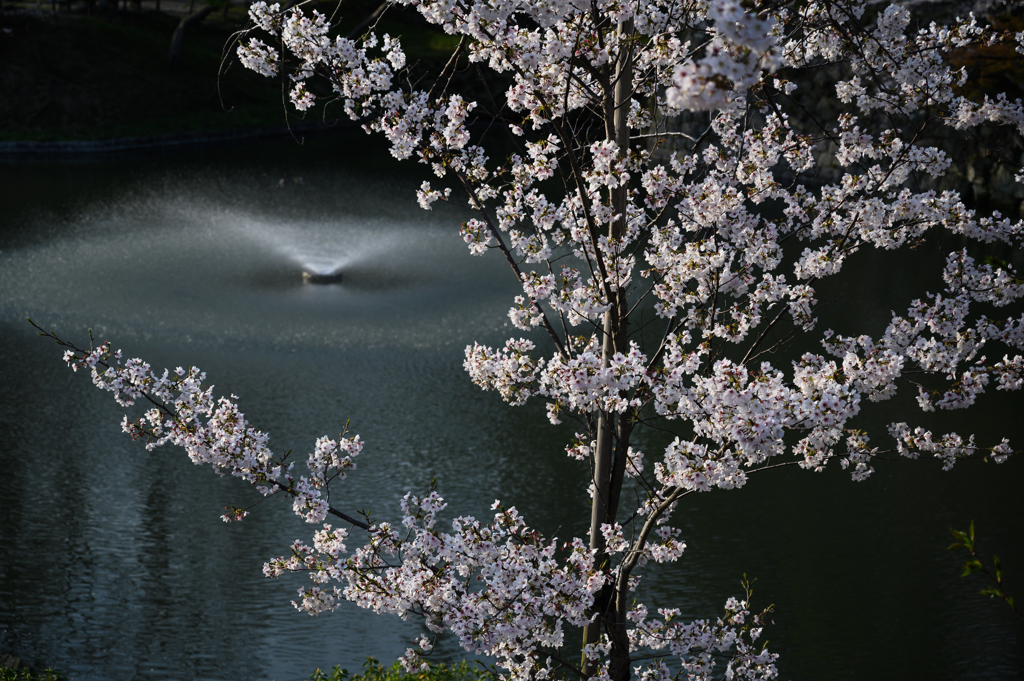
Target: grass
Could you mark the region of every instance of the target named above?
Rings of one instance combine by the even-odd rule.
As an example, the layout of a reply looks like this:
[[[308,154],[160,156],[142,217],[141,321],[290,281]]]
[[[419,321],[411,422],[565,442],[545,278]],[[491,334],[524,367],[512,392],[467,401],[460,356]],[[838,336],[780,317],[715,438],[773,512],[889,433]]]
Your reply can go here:
[[[19,670],[15,670],[5,667],[0,667],[0,681],[66,681],[66,677],[60,673],[48,668],[42,672],[37,673],[26,669]]]
[[[474,667],[463,661],[455,665],[436,664],[431,666],[425,671],[408,673],[397,663],[387,668],[371,657],[364,665],[361,673],[352,675],[346,670],[336,666],[329,674],[317,669],[310,677],[309,681],[494,681],[495,675],[479,667]]]
[[[374,658],[369,658],[364,665],[361,674],[350,675],[348,671],[337,666],[328,674],[317,668],[310,677],[309,681],[494,681],[494,675],[478,667],[470,666],[465,660],[455,665],[438,664],[429,667],[427,671],[409,673],[404,671],[397,662],[393,666],[386,668]],[[67,681],[67,677],[51,668],[39,673],[25,669],[16,671],[5,667],[0,667],[0,681]]]

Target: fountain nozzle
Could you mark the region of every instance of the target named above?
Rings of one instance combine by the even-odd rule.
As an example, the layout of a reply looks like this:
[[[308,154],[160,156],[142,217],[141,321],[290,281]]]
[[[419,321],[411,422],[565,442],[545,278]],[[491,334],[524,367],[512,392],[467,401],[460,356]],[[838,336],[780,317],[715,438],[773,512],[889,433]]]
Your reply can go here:
[[[338,283],[342,281],[342,274],[341,270],[328,273],[323,273],[307,270],[303,270],[302,274],[303,282],[310,284],[327,284]]]

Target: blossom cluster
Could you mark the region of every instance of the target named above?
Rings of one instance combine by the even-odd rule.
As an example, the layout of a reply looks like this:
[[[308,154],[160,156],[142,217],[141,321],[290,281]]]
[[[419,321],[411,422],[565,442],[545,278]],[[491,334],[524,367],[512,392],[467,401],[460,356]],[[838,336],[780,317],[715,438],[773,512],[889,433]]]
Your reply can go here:
[[[65,351],[64,359],[73,370],[89,370],[96,387],[113,393],[120,406],[128,407],[141,400],[149,404],[143,415],[133,420],[124,417],[121,428],[135,439],[143,438],[149,450],[167,444],[181,446],[196,465],[209,465],[220,475],[227,473],[256,486],[264,497],[282,492],[292,497],[294,511],[309,523],[320,523],[325,519],[329,506],[322,492],[333,479],[345,479],[347,471],[355,468],[354,458],[360,454],[363,445],[358,436],[338,439],[320,438],[306,462],[310,476],[292,476],[294,464],[274,454],[268,445],[269,435],[250,426],[234,397],[214,399],[212,386],[205,386],[206,374],[195,367],[155,373],[149,364],[139,359],[122,360],[121,350],[111,351],[109,343],[103,343],[88,351],[73,348]],[[223,516],[224,521],[243,519],[248,512],[236,510]]]
[[[72,368],[89,370],[97,387],[113,392],[121,406],[130,407],[140,399],[152,405],[140,419],[123,421],[126,433],[146,439],[149,449],[168,443],[182,446],[196,464],[209,464],[219,473],[229,472],[256,486],[264,494],[287,493],[293,497],[294,510],[308,522],[321,524],[310,543],[294,540],[287,555],[267,561],[263,573],[271,578],[298,571],[307,573],[313,585],[300,588],[294,606],[312,615],[331,611],[347,600],[379,613],[421,617],[431,632],[452,631],[468,651],[493,656],[511,679],[525,680],[548,674],[557,659],[551,655],[564,644],[564,627],[589,624],[596,595],[610,584],[614,576],[595,562],[596,551],[579,538],[563,543],[530,529],[516,509],[495,502],[492,521],[482,522],[468,515],[452,519],[449,532],[438,528],[438,517],[448,505],[434,490],[421,497],[408,493],[401,502],[402,520],[397,526],[387,522],[366,525],[367,543],[349,551],[350,530],[322,522],[331,509],[322,493],[331,482],[344,480],[363,444],[359,437],[319,438],[305,464],[310,476],[292,477],[292,467],[268,449],[268,437],[247,423],[234,397],[214,399],[204,373],[197,368],[157,374],[141,359],[124,360],[105,343],[89,351],[70,348],[64,358]],[[685,668],[712,673],[712,655],[732,651],[727,668],[748,670],[746,678],[774,678],[773,656],[743,643],[745,636],[756,639],[760,629],[745,623],[746,605],[729,600],[726,616],[713,623],[701,620],[683,627],[652,626],[634,614],[637,626],[628,635],[639,645],[670,649],[682,659]],[[663,526],[642,547],[624,539],[621,525],[605,526],[612,552],[641,550],[644,562],[675,562],[685,549],[678,529]],[[425,637],[402,658],[408,669],[416,669],[432,644]],[[643,472],[642,453],[629,451],[634,476]],[[592,648],[595,661],[611,647],[607,642]],[[660,669],[661,662],[642,673],[647,676]],[[241,519],[247,513],[235,511],[232,519]]]

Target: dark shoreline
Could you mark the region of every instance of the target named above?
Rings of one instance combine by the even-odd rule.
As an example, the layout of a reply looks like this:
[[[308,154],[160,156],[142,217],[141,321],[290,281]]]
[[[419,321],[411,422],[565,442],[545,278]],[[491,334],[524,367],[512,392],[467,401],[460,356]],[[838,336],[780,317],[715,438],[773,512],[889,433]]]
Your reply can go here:
[[[339,121],[331,125],[306,123],[298,125],[248,129],[229,130],[203,133],[182,133],[97,140],[63,141],[0,141],[0,162],[30,160],[30,157],[41,157],[46,160],[64,157],[100,156],[147,151],[162,151],[217,146],[258,139],[283,138],[290,136],[320,135],[352,130],[358,127],[350,121]]]

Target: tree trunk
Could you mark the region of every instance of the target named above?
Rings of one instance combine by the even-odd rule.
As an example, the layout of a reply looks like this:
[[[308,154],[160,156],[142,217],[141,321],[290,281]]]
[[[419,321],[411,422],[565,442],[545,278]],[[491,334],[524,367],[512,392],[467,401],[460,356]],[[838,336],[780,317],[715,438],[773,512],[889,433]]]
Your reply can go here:
[[[601,525],[614,522],[625,468],[625,458],[631,427],[620,417],[601,411],[598,417],[597,434],[594,458],[594,483],[590,537],[590,547],[596,550],[596,563],[604,570],[608,562]],[[603,624],[613,645],[609,673],[614,681],[628,681],[630,674],[629,646],[625,628],[625,612],[619,612],[613,585],[606,585],[596,598],[594,608],[595,621],[584,629],[584,645],[598,642]],[[627,154],[629,146],[629,131],[627,121],[632,91],[632,49],[620,48],[610,109],[606,106],[606,136],[616,142],[622,155]],[[625,349],[628,309],[625,292],[618,288],[612,293],[611,308],[603,315],[602,368],[607,368],[613,355]],[[620,218],[609,225],[609,237],[616,241],[625,233],[628,186],[621,186],[611,190],[610,201]],[[632,34],[634,23],[630,20],[617,27],[617,40],[622,41],[623,37]],[[588,677],[596,673],[595,665],[588,663],[584,654],[581,668]],[[614,443],[613,434],[618,431],[618,442]]]
[[[604,569],[608,561],[601,526],[609,522],[610,476],[612,453],[612,431],[614,419],[612,415],[601,410],[598,417],[597,432],[593,472],[592,513],[590,529],[590,548],[596,550],[595,562],[598,569]],[[583,643],[587,645],[597,642],[600,636],[601,622],[607,600],[607,586],[598,593],[595,599],[594,614],[597,619],[584,628]],[[614,352],[613,332],[615,324],[613,316],[618,310],[618,306],[615,305],[604,314],[602,353],[602,369],[607,367]],[[584,672],[588,677],[597,672],[595,666],[588,661],[584,652],[581,663]]]
[[[613,593],[609,593],[609,605],[605,619],[610,641],[612,645],[609,674],[614,681],[630,681],[630,665],[629,644],[626,628],[625,609],[619,606],[626,601]],[[629,136],[628,117],[632,95],[632,47],[623,47],[620,42],[619,58],[616,69],[614,124],[617,146],[624,157],[629,151]],[[614,522],[625,469],[630,429],[629,416],[627,411],[617,418],[618,439],[614,465],[607,494],[610,519]],[[628,309],[625,291],[617,287],[613,309],[609,310],[616,322],[611,345],[612,352],[625,352]],[[612,195],[612,204],[620,217],[610,226],[610,237],[618,241],[626,232],[628,196],[629,186],[621,186],[614,189]],[[628,40],[633,32],[633,20],[619,25],[617,32],[619,40]],[[607,354],[608,342],[603,347],[603,361],[607,363],[611,359]]]
[[[179,23],[173,34],[168,54],[168,63],[174,65],[179,60],[181,53],[185,34],[188,28],[203,21],[212,11],[213,7],[209,4],[203,6],[197,11],[183,18]]]

